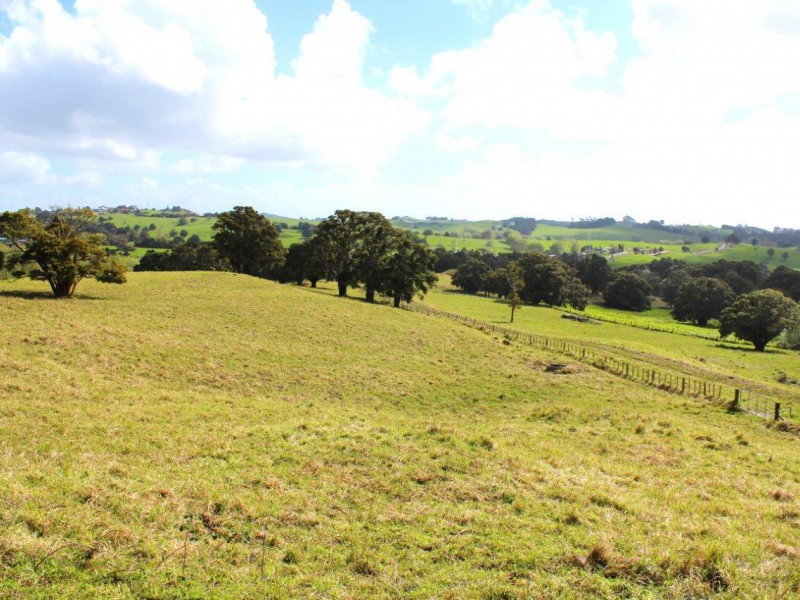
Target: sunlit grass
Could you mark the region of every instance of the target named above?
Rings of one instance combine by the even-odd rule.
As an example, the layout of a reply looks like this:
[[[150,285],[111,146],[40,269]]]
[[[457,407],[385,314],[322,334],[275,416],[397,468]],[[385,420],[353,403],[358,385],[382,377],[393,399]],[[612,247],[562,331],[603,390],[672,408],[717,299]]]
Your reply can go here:
[[[74,301],[49,300],[42,285],[0,283],[0,594],[12,598],[156,597],[160,598],[367,597],[469,598],[706,597],[718,592],[731,597],[790,597],[799,593],[800,457],[796,438],[708,403],[668,395],[574,364],[569,375],[547,375],[544,365],[563,359],[448,321],[297,288],[230,274],[134,273],[125,287],[83,283]],[[553,324],[528,307],[519,314],[543,333]]]

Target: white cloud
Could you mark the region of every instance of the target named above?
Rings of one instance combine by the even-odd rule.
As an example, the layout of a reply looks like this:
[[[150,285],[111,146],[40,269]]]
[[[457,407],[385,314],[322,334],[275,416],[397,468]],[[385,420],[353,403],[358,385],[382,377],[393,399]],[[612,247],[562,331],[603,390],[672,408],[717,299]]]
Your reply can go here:
[[[182,159],[172,166],[172,170],[181,174],[187,175],[191,175],[228,172],[237,170],[245,164],[244,160],[229,156],[211,155],[201,155],[197,157]]]
[[[412,69],[394,69],[390,83],[395,90],[410,97],[435,96],[447,98],[442,114],[447,121],[461,126],[557,128],[577,111],[605,100],[605,94],[587,88],[586,82],[605,75],[615,54],[616,38],[611,32],[598,34],[587,30],[581,17],[572,18],[553,8],[545,1],[535,1],[512,12],[497,23],[491,36],[472,48],[441,53],[433,57],[428,72],[421,77]]]
[[[46,180],[50,172],[51,167],[49,162],[45,157],[31,153],[25,153],[13,151],[7,152],[0,152],[0,181],[7,183],[40,183]]]
[[[426,126],[425,114],[408,102],[391,98],[362,84],[363,56],[373,28],[369,20],[353,10],[346,0],[334,0],[330,14],[321,16],[311,33],[303,39],[292,77],[276,75],[273,42],[267,31],[267,17],[249,0],[75,0],[74,15],[64,10],[57,0],[4,0],[0,5],[15,27],[9,36],[0,38],[0,143],[39,152],[54,151],[83,157],[140,163],[155,151],[178,150],[223,154],[265,161],[311,162],[318,166],[374,164],[386,158],[396,146]]]
[[[73,175],[64,177],[57,181],[59,183],[93,189],[101,189],[104,185],[104,178],[98,172],[80,172]]]

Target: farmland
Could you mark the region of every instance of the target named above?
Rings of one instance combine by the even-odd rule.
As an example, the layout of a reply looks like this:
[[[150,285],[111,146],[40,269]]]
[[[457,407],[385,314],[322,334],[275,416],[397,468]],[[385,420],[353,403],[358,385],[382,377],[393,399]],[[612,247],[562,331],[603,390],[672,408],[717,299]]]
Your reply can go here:
[[[528,236],[519,236],[529,245],[549,251],[555,243],[558,252],[578,251],[588,245],[596,249],[611,249],[622,245],[623,252],[614,256],[610,263],[614,268],[647,263],[659,257],[666,257],[682,260],[692,264],[705,264],[720,260],[751,260],[772,269],[780,265],[800,270],[800,253],[793,248],[774,249],[774,256],[768,255],[768,248],[746,244],[725,245],[718,242],[703,243],[699,238],[706,234],[722,238],[730,234],[730,230],[694,226],[688,228],[695,238],[689,240],[678,234],[643,227],[633,228],[619,224],[587,229],[541,224]],[[495,254],[512,251],[512,247],[503,236],[505,230],[500,221],[425,221],[404,218],[392,220],[396,226],[413,230],[423,237],[431,248],[439,246],[449,251],[468,250],[481,250]],[[200,216],[190,218],[185,225],[180,225],[177,218],[161,216],[159,210],[140,215],[114,213],[106,215],[116,227],[152,228],[152,236],[172,238],[169,234],[186,230],[187,236],[198,235],[202,241],[210,241],[213,236],[212,228],[215,218]],[[292,228],[301,223],[300,219],[269,215],[273,223],[284,223],[290,228],[279,231],[281,239],[285,247],[303,240],[299,230]],[[126,260],[132,266],[136,260]]]
[[[719,341],[716,330],[674,322],[665,309],[655,309],[642,314],[613,310],[590,304],[584,315],[597,318],[596,322],[584,323],[562,318],[564,311],[552,308],[526,306],[517,313],[513,327],[524,332],[542,334],[576,342],[596,348],[614,356],[623,357],[651,367],[666,368],[677,373],[697,376],[739,387],[752,389],[776,398],[793,399],[800,407],[800,385],[779,384],[783,374],[791,373],[800,378],[800,363],[797,352],[770,347],[768,353],[758,353],[751,350],[752,346]],[[464,294],[449,286],[449,278],[445,275],[440,278],[440,284],[426,298],[424,303],[438,309],[471,317],[488,323],[508,324],[510,311],[505,301]]]
[[[314,291],[226,273],[134,273],[125,287],[83,283],[75,301],[51,301],[40,284],[0,281],[0,596],[12,598],[155,597],[474,597],[774,597],[800,594],[797,536],[800,488],[798,437],[766,427],[763,419],[726,413],[724,406],[639,386],[570,360],[565,374],[546,374],[545,365],[565,358],[441,319],[332,296],[331,285]],[[625,340],[622,325],[589,326],[545,315],[549,309],[523,308],[518,325],[554,335],[578,335],[567,327],[596,327],[596,342],[650,351],[646,330],[636,329]],[[722,374],[738,367],[720,357],[731,355],[761,383],[770,385],[770,369],[756,353],[714,348],[707,340],[663,333],[676,347],[664,350],[689,363],[696,353],[687,344],[700,343],[710,360],[696,365]],[[425,302],[505,321],[506,306],[439,290]],[[797,355],[764,354],[796,366]]]

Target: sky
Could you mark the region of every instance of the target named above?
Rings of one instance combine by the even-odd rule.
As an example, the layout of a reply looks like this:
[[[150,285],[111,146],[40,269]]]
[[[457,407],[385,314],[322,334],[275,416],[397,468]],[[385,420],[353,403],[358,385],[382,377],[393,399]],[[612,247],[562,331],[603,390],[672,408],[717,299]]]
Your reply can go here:
[[[565,220],[606,216],[695,224],[800,228],[800,1],[789,0],[402,0],[0,0],[0,211],[24,207],[130,205],[153,209],[179,205],[200,212],[218,212],[240,204],[286,217],[324,217],[341,208],[378,211],[390,216],[502,219],[518,216]]]

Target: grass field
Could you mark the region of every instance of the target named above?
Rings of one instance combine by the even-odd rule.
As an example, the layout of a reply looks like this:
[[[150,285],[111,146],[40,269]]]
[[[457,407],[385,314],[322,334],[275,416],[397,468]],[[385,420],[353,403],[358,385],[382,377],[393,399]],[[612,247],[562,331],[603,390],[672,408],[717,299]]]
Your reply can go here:
[[[567,375],[546,374],[543,366],[561,358],[443,320],[332,296],[327,288],[317,292],[229,274],[133,274],[125,287],[83,283],[74,301],[51,301],[40,284],[0,282],[0,596],[7,598],[262,598],[266,597],[579,598],[791,597],[800,593],[800,452],[796,437],[767,428],[762,420],[729,414],[714,404],[663,394],[572,363]],[[540,331],[549,327],[535,308],[521,311]]]
[[[780,399],[791,399],[800,406],[800,385],[780,382],[781,378],[791,381],[800,380],[800,353],[771,347],[764,353],[752,351],[752,345],[727,343],[715,338],[715,330],[671,322],[665,309],[658,309],[640,314],[594,306],[587,307],[586,315],[605,320],[597,323],[582,323],[562,318],[563,311],[551,308],[524,306],[515,317],[514,328],[524,332],[548,335],[577,342],[638,363],[753,390]],[[425,299],[424,303],[439,309],[471,317],[493,324],[507,324],[511,313],[505,301],[462,293],[451,287],[447,275],[442,275],[438,286]]]

